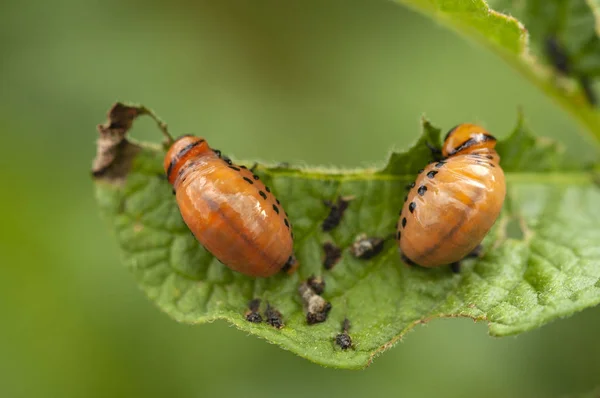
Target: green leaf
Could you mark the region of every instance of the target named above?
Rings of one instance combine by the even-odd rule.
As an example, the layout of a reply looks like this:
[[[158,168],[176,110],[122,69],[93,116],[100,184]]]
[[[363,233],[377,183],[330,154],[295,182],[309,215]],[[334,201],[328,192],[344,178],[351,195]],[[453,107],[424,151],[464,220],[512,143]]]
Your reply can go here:
[[[362,233],[382,237],[392,236],[405,193],[405,186],[414,180],[417,171],[430,160],[430,152],[423,148],[425,142],[439,142],[440,131],[424,120],[423,135],[408,152],[392,155],[387,166],[380,170],[338,171],[259,166],[256,171],[279,198],[295,228],[295,251],[301,267],[293,274],[281,273],[268,279],[253,279],[231,271],[206,252],[194,238],[183,222],[162,168],[164,149],[146,144],[133,144],[123,138],[136,115],[125,112],[132,119],[125,122],[114,120],[101,127],[98,156],[94,165],[98,203],[115,233],[126,266],[131,270],[142,289],[157,306],[178,322],[203,323],[222,318],[244,331],[261,337],[316,363],[341,368],[362,368],[395,343],[412,327],[438,317],[466,317],[487,321],[491,335],[500,336],[520,333],[600,303],[600,190],[592,181],[591,172],[580,170],[560,171],[554,146],[538,144],[521,119],[512,135],[499,145],[502,164],[507,166],[508,195],[504,210],[492,231],[484,241],[484,255],[479,259],[465,260],[460,274],[453,274],[448,268],[428,269],[407,266],[401,260],[394,239],[387,240],[381,253],[369,260],[358,260],[351,255],[349,248],[356,236]],[[311,275],[322,276],[327,284],[322,296],[333,305],[327,321],[311,326],[307,324],[297,287]],[[285,326],[277,329],[265,323],[249,323],[245,318],[248,302],[256,297],[262,300],[261,314],[267,302],[281,312]],[[354,196],[339,226],[328,234],[319,227],[329,211],[322,200],[334,200],[339,196]],[[343,249],[341,260],[329,271],[322,266],[323,242],[331,241]],[[334,343],[345,318],[350,319],[353,348],[344,351]]]
[[[489,2],[493,9],[483,0],[393,0],[418,11],[459,32],[476,40],[494,51],[568,111],[590,134],[595,144],[600,148],[600,111],[589,102],[600,73],[600,4],[599,0],[493,0]],[[553,36],[561,51],[568,57],[570,67],[567,76],[560,72],[547,56],[548,40]]]

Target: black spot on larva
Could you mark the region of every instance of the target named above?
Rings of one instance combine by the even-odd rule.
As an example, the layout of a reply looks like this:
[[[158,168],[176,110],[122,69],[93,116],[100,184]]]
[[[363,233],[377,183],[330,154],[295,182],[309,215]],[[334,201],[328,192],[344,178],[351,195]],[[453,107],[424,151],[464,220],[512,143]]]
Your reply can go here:
[[[229,166],[229,168],[239,172],[241,170],[237,167],[233,166]]]
[[[490,159],[490,160],[494,158],[492,157],[494,156],[490,155],[485,156],[488,158],[486,159]]]
[[[294,239],[294,234],[292,231],[291,236],[291,238]]]
[[[227,157],[223,157],[223,159],[228,165],[232,165],[232,163],[231,159]]]
[[[403,228],[406,226],[407,220],[405,217],[401,219],[403,220],[402,221],[401,223]]]
[[[273,209],[278,215],[279,213],[279,209],[274,203],[273,208]]]
[[[270,193],[271,191],[269,187],[265,186],[265,190]]]
[[[410,259],[405,255],[402,253],[401,252],[401,257],[402,261],[408,265],[412,266],[416,266],[417,264]]]
[[[238,166],[243,169],[247,169],[247,167],[243,165]]]
[[[440,168],[447,162],[441,161],[435,164],[436,169],[437,168]]]
[[[423,196],[427,190],[427,187],[423,185],[419,187],[417,191],[420,196]]]
[[[399,240],[401,239],[401,232],[399,231],[397,231],[396,239]]]
[[[267,199],[267,195],[262,191],[259,191],[259,195],[264,199],[266,200]]]
[[[416,203],[414,202],[412,202],[410,203],[408,208],[411,213],[413,213],[416,207]]]
[[[432,170],[427,173],[427,177],[430,178],[434,178],[434,177],[438,172],[439,171]]]
[[[280,205],[280,201],[277,199],[276,198],[276,202],[279,206]]]
[[[406,202],[408,198],[408,196],[405,196],[404,198],[404,202]]]
[[[444,141],[446,141],[449,137],[460,125],[457,125],[455,126],[448,131],[444,138]]]
[[[171,160],[166,173],[168,179],[169,179],[172,171],[178,161],[188,152],[193,148],[198,145],[206,141],[202,139],[199,140],[194,142],[181,149]],[[95,175],[98,176],[103,172],[103,170],[100,170],[96,171]]]
[[[494,167],[495,167],[495,165],[491,163],[489,163],[489,166]]]
[[[221,151],[217,149],[214,149],[213,152],[219,157],[221,157]]]
[[[257,175],[253,174],[253,179],[255,180],[259,180],[259,177]]]
[[[489,134],[481,134],[481,133],[473,136],[451,151],[447,155],[451,156],[468,148],[481,143],[489,141],[496,141],[496,138]]]
[[[290,224],[289,226],[289,221],[286,219],[288,218],[284,219],[284,223],[289,230]]]
[[[425,169],[420,169],[419,171],[418,169],[418,174],[422,173],[424,170]]]
[[[281,269],[281,271],[291,274],[295,272],[295,271],[298,267],[299,264],[294,255],[291,255]]]
[[[250,179],[246,177],[243,177],[243,179],[247,182],[251,184],[253,184],[253,181]]]
[[[410,184],[410,188],[414,188],[415,186],[415,182],[413,182]]]

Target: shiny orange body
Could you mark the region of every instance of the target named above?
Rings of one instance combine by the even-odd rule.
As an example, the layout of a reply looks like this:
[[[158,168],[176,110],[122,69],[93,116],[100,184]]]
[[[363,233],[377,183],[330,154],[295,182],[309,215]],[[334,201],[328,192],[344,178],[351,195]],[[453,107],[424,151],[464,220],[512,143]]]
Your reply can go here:
[[[258,177],[244,167],[234,165],[227,159],[221,158],[220,153],[211,149],[203,138],[184,136],[174,142],[163,161],[169,182],[173,185],[178,205],[183,219],[198,241],[219,260],[231,269],[250,276],[261,277],[268,277],[278,272],[292,256],[293,244],[291,225],[283,208]]]
[[[494,148],[497,140],[478,125],[462,124],[451,130],[446,137],[442,150],[443,160],[429,164],[418,176],[408,195],[399,218],[396,237],[402,254],[415,264],[426,267],[433,267],[456,263],[468,255],[478,246],[495,222],[502,208],[506,191],[504,174],[499,164],[499,157]]]

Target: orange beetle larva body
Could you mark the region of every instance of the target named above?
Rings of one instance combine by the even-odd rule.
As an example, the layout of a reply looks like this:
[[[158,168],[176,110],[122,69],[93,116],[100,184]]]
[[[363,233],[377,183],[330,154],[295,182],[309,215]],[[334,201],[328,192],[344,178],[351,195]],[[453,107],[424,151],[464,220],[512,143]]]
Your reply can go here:
[[[495,222],[502,208],[506,191],[504,174],[499,164],[499,157],[495,150],[496,139],[481,127],[471,124],[461,124],[451,130],[446,136],[442,151],[443,160],[431,163],[423,170],[412,185],[399,218],[396,237],[403,256],[415,264],[426,267],[454,264],[466,257],[478,246]]]
[[[243,166],[233,165],[229,159],[221,157],[219,151],[211,149],[204,139],[191,136],[182,136],[174,142],[165,156],[164,167],[168,180],[173,186],[179,208],[184,221],[200,243],[219,260],[231,269],[250,276],[267,277],[276,273],[290,260],[293,250],[293,236],[287,215],[279,203],[257,176]]]

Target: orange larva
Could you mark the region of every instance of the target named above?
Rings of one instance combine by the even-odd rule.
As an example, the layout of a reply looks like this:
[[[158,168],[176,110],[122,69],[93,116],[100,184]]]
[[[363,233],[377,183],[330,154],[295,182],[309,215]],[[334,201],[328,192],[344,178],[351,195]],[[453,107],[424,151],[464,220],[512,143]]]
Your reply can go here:
[[[257,176],[243,166],[234,165],[229,159],[220,156],[220,152],[210,148],[204,139],[192,136],[182,136],[171,145],[164,159],[164,167],[168,180],[173,186],[180,212],[185,222],[198,241],[219,260],[231,269],[250,276],[261,277],[268,277],[278,272],[292,256],[293,246],[292,228],[286,213],[279,202]]]
[[[407,259],[420,266],[433,267],[457,263],[471,253],[480,243],[493,225],[501,210],[506,192],[504,173],[499,165],[499,157],[495,150],[496,139],[481,127],[471,124],[461,124],[448,132],[442,150],[443,160],[429,164],[418,176],[409,193],[399,217],[396,236],[401,252]]]

